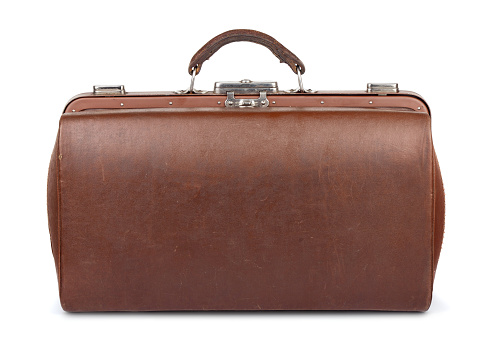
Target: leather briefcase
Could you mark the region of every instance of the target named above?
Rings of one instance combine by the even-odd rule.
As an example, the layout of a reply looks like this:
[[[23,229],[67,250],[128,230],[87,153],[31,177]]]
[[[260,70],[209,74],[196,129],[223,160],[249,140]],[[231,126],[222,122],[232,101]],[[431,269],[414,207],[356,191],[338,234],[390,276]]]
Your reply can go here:
[[[188,72],[192,75],[190,89],[176,92],[128,93],[123,86],[95,86],[93,92],[75,96],[64,109],[50,165],[48,180],[48,211],[52,250],[55,261],[62,307],[68,311],[266,310],[363,310],[426,311],[431,304],[433,282],[442,242],[444,226],[444,195],[438,162],[432,145],[430,108],[418,94],[399,90],[396,84],[368,84],[367,90],[338,92],[304,90],[301,77],[306,69],[301,61],[271,36],[252,30],[231,30],[212,39],[192,57]],[[213,92],[195,91],[193,82],[204,62],[222,46],[235,41],[250,41],[267,47],[298,76],[299,89],[281,92],[275,82],[217,82]]]

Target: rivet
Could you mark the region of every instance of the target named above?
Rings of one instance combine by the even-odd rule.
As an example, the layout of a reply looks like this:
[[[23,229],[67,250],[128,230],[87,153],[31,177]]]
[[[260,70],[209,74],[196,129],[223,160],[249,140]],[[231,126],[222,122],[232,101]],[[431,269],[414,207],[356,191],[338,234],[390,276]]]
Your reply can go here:
[[[276,104],[276,102],[274,101],[272,101],[272,104]]]
[[[370,99],[369,104],[373,104],[373,100],[372,102]]]
[[[75,112],[77,110],[73,109],[72,112]]]
[[[58,156],[59,160],[63,159],[62,158],[62,154],[61,154]]]
[[[124,106],[124,103],[121,103],[120,106]]]
[[[322,104],[324,104],[324,101],[319,102]]]
[[[221,101],[219,101],[216,103],[220,105],[221,103]]]
[[[416,108],[419,110],[421,110],[421,107]]]

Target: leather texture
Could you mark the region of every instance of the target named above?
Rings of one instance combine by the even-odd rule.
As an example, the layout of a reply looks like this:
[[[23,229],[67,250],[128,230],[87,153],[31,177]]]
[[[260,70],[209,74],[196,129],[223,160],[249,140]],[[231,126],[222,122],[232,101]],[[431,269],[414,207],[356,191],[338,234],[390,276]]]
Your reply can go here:
[[[238,29],[225,32],[215,37],[209,41],[201,48],[197,52],[191,59],[188,70],[189,74],[192,75],[195,67],[197,75],[200,71],[203,63],[222,47],[230,43],[244,41],[256,43],[266,47],[279,59],[281,63],[286,63],[291,68],[293,72],[297,74],[298,66],[300,69],[300,73],[304,74],[305,70],[305,66],[299,58],[276,40],[272,37],[259,31],[244,29]]]
[[[415,111],[348,108],[279,108],[259,109],[171,108],[166,109],[92,110],[64,114],[61,119],[59,133],[50,165],[48,185],[48,204],[51,239],[59,279],[61,304],[66,311],[247,310],[363,310],[426,311],[430,306],[434,275],[442,243],[444,222],[444,196],[440,172],[432,144],[430,115]]]

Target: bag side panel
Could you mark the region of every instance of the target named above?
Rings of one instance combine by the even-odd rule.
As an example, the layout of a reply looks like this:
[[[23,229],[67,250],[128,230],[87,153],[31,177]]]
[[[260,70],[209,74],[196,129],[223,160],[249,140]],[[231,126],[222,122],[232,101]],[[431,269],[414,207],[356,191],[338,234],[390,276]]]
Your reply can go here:
[[[49,228],[50,238],[53,257],[54,257],[57,275],[60,284],[60,272],[59,263],[60,259],[59,236],[59,217],[58,174],[58,159],[59,153],[58,149],[59,141],[59,132],[58,132],[54,148],[51,156],[48,173],[47,184],[47,208]]]

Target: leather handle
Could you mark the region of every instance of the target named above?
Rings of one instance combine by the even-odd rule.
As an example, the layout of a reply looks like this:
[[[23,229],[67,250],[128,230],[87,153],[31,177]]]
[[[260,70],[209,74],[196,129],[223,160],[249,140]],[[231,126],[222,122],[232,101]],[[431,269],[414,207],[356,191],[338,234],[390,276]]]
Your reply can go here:
[[[202,64],[223,46],[233,42],[246,41],[256,43],[266,47],[279,59],[281,63],[285,63],[289,65],[293,72],[297,74],[299,66],[301,75],[305,73],[305,67],[301,60],[294,54],[272,37],[259,31],[244,29],[238,29],[225,32],[215,37],[209,41],[201,48],[200,48],[192,58],[189,65],[189,74],[192,75],[195,67],[197,75],[200,72]]]

